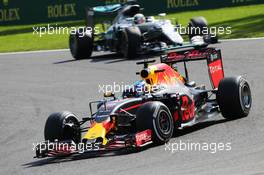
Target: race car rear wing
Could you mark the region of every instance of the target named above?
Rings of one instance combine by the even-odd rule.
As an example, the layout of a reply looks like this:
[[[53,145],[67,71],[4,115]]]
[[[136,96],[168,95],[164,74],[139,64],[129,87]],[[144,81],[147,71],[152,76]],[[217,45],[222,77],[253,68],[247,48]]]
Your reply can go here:
[[[86,9],[86,17],[85,22],[86,20],[86,26],[89,27],[94,28],[94,24],[95,26],[94,21],[94,13],[95,13],[92,8],[88,7]]]
[[[87,7],[85,8],[86,14],[86,26],[89,27],[94,27],[94,19],[95,13],[109,15],[109,14],[113,14],[117,12],[117,13],[121,10],[122,13],[126,15],[130,13],[136,13],[140,11],[138,10],[141,10],[140,6],[138,5],[136,0],[127,0],[126,2],[122,3],[113,4],[100,6],[91,7]],[[126,7],[128,8],[123,8]]]
[[[94,25],[94,19],[95,13],[98,13],[107,15],[111,13],[115,13],[116,12],[122,8],[122,5],[120,4],[114,4],[112,5],[101,6],[91,7],[86,7],[85,12],[86,10],[86,26],[88,27],[92,27],[93,29]]]
[[[224,78],[224,72],[222,60],[221,50],[214,48],[207,47],[203,48],[195,48],[176,51],[170,51],[165,55],[161,56],[161,62],[164,63],[172,65],[172,64],[182,62],[184,63],[185,73],[185,75],[188,82],[188,72],[186,66],[186,62],[193,61],[205,60],[207,61],[208,71],[211,83],[213,89],[218,88],[218,85],[221,79]]]
[[[95,15],[98,13],[102,15],[106,16],[110,14],[114,13],[121,9],[122,6],[119,4],[115,4],[113,5],[102,6],[90,7],[86,7],[85,12],[85,17],[86,27],[90,27],[91,29],[95,30]],[[103,25],[103,29],[105,30],[104,27]]]
[[[120,4],[111,4],[113,5],[98,6],[92,8],[94,12],[103,13],[112,13],[117,11],[122,8],[122,5]]]

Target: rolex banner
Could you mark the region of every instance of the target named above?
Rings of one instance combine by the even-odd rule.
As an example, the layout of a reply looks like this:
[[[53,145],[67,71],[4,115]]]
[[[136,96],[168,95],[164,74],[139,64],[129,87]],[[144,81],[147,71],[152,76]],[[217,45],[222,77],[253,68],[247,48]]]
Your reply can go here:
[[[59,21],[76,20],[84,19],[85,7],[90,7],[107,4],[122,3],[126,1],[124,0],[59,0],[0,0],[0,25],[26,24],[43,23]],[[158,13],[168,12],[176,12],[194,10],[227,7],[244,5],[253,4],[257,4],[264,3],[264,0],[138,0],[138,3],[142,5],[145,14],[150,14],[154,15]]]

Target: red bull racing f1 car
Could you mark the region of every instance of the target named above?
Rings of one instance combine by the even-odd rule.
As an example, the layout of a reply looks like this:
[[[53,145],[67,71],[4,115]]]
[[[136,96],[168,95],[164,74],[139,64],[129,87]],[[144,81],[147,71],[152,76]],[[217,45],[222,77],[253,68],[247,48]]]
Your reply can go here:
[[[169,141],[175,131],[202,122],[209,120],[213,117],[221,113],[224,118],[231,120],[246,117],[249,113],[252,101],[250,87],[247,81],[242,76],[232,77],[224,77],[224,73],[222,61],[221,50],[209,47],[201,47],[197,48],[190,48],[177,51],[169,51],[166,56],[161,56],[161,63],[150,65],[155,60],[149,60],[136,63],[143,64],[144,68],[137,73],[142,79],[123,92],[122,97],[117,98],[113,93],[106,93],[103,100],[90,103],[91,116],[83,118],[80,122],[72,112],[64,112],[54,113],[49,116],[46,122],[44,132],[45,138],[44,142],[36,146],[36,157],[40,158],[52,156],[78,154],[83,153],[119,150],[130,148],[140,148],[150,144],[163,144]],[[213,88],[207,89],[202,85],[198,86],[193,82],[189,81],[187,68],[185,63],[191,61],[204,60],[207,62],[209,77]],[[181,75],[177,70],[174,65],[180,62],[184,63],[185,75]],[[91,110],[96,106],[96,111]],[[82,145],[81,150],[77,145]]]

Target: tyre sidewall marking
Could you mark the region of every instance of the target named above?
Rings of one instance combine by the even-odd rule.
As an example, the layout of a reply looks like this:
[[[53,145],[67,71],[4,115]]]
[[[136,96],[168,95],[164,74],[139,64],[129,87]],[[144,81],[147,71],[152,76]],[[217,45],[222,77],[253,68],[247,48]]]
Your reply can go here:
[[[239,81],[239,99],[241,108],[243,112],[248,112],[249,108],[250,110],[251,104],[251,99],[250,99],[250,103],[249,107],[246,107],[244,104],[242,97],[242,90],[245,86],[249,86],[247,87],[250,88],[248,83],[244,78],[240,78]],[[248,97],[250,98],[252,97]]]
[[[157,118],[158,114],[162,113],[160,112],[165,112],[168,116],[168,118],[172,123],[170,123],[170,128],[169,132],[171,129],[172,131],[171,127],[172,128],[173,121],[171,121],[171,117],[172,118],[168,112],[164,109],[161,109],[161,106],[157,107],[156,107],[154,112],[153,115],[153,121],[152,119],[153,124],[153,128],[156,134],[156,135],[160,140],[165,141],[169,138],[166,139],[162,138],[161,134],[160,133],[157,128],[157,124],[156,126],[157,122],[155,121],[159,118]],[[165,136],[167,136],[166,134]]]

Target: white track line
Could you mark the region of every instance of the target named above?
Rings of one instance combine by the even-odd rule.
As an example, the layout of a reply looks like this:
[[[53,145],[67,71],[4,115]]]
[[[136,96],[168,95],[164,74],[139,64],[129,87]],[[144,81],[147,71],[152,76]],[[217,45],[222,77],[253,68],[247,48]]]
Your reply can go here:
[[[57,49],[55,50],[44,50],[30,51],[15,52],[12,52],[0,53],[0,55],[11,55],[22,54],[41,53],[57,52],[69,51],[68,50],[70,49]]]
[[[254,40],[259,40],[264,39],[264,37],[260,37],[256,38],[244,38],[230,39],[221,39],[223,40],[220,39],[219,41],[241,41]]]
[[[15,52],[0,53],[0,55],[9,55],[24,54],[42,53],[57,52],[61,52],[70,50],[68,49],[57,49],[55,50],[45,50],[31,51]],[[260,40],[264,39],[264,37],[260,37],[258,38],[245,38],[229,39],[223,39],[218,41],[222,41],[225,42],[232,41],[240,41],[255,40]]]

